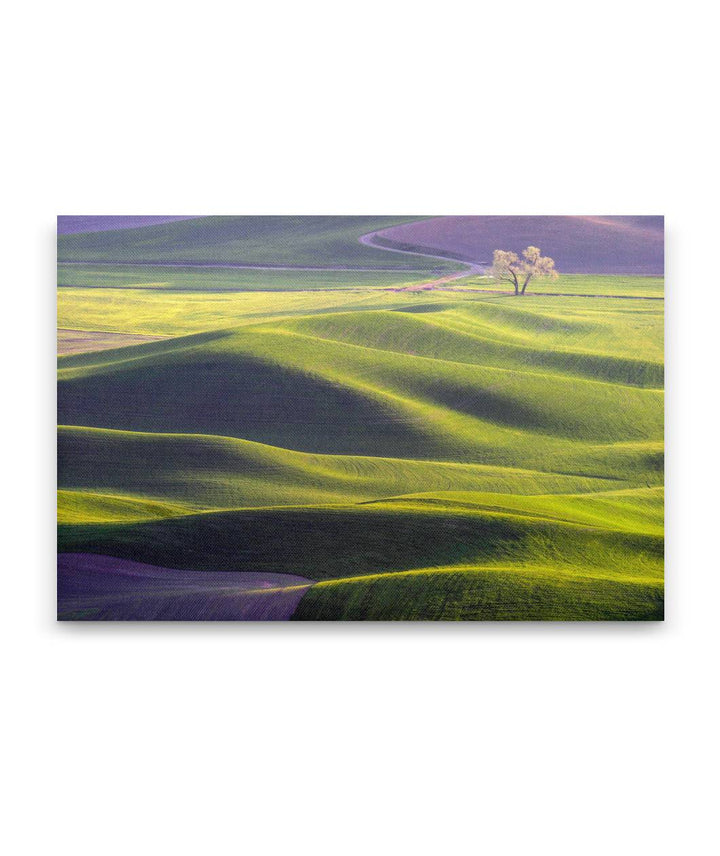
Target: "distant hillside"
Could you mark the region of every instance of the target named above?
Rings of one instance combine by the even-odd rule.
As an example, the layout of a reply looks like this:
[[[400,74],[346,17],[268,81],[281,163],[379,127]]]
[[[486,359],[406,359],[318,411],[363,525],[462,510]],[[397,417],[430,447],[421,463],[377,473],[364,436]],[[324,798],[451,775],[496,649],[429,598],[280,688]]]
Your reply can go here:
[[[139,227],[58,235],[58,261],[126,262],[139,263],[237,264],[267,266],[289,266],[409,269],[426,271],[442,268],[456,269],[457,265],[420,257],[387,252],[359,243],[359,238],[366,233],[408,222],[408,217],[316,216],[215,216],[179,220]]]
[[[186,216],[156,216],[140,215],[136,216],[120,215],[85,215],[81,216],[69,215],[59,215],[57,219],[57,231],[59,235],[135,228],[193,218]]]
[[[494,249],[520,251],[529,245],[536,245],[555,260],[558,270],[563,273],[664,275],[664,226],[662,217],[648,216],[448,216],[428,219],[389,228],[381,232],[375,243],[409,250],[435,252],[467,261],[490,265]]]

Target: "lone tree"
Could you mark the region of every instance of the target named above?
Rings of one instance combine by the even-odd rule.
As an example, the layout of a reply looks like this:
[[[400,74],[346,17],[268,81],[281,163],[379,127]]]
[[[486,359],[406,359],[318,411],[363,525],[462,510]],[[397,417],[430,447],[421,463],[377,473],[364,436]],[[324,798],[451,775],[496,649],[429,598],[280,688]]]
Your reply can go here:
[[[559,273],[555,270],[554,261],[551,257],[543,257],[539,248],[530,245],[523,251],[521,259],[515,252],[499,250],[494,250],[492,273],[495,279],[507,281],[513,284],[515,295],[524,295],[528,284],[533,277],[544,278],[542,277],[557,278]]]

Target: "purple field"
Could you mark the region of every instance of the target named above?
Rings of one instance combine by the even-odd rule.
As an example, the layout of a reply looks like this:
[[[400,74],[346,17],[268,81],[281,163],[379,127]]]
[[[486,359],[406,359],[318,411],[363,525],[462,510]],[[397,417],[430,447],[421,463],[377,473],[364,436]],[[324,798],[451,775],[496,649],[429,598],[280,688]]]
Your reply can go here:
[[[544,254],[554,258],[558,271],[565,273],[626,274],[662,276],[664,271],[664,229],[662,216],[448,216],[433,218],[391,227],[376,233],[376,243],[387,242],[390,247],[432,251],[472,263],[490,266],[495,248],[519,252],[529,245],[540,246]]]
[[[266,573],[223,573],[201,572],[164,568],[102,555],[61,552],[58,556],[58,619],[64,620],[285,620],[290,618],[312,581],[294,575]]]

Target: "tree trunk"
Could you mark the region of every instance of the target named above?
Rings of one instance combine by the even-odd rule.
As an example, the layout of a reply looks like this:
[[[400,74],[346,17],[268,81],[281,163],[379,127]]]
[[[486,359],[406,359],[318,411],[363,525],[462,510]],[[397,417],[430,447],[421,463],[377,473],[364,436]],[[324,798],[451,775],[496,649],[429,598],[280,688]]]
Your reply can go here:
[[[524,295],[526,291],[527,286],[532,276],[532,274],[528,274],[526,277],[522,287],[521,294],[522,295]]]

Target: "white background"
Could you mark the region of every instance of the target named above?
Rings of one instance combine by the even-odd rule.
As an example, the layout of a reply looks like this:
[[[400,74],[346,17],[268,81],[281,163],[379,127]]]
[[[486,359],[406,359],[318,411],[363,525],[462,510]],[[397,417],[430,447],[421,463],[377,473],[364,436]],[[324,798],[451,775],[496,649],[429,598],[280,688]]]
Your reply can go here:
[[[710,86],[717,50],[699,1],[676,7],[651,2],[439,3],[145,3],[14,3],[4,15],[2,250],[4,425],[3,690],[3,837],[9,854],[381,854],[706,854],[718,847],[710,811],[717,811],[717,401],[718,334],[716,93]],[[56,214],[271,213],[532,213],[661,214],[667,215],[668,502],[667,621],[658,625],[80,626],[54,622],[54,218]]]

